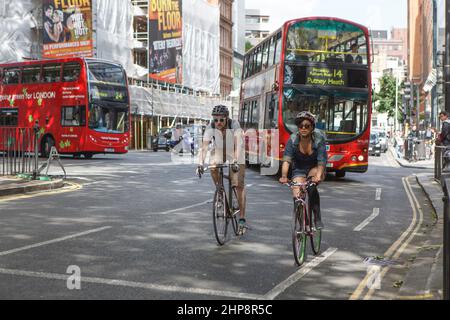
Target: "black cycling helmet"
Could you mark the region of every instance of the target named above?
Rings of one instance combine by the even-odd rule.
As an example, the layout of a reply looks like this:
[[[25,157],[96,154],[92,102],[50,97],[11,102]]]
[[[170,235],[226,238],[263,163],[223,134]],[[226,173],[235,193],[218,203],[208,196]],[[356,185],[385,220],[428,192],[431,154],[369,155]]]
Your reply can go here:
[[[302,123],[302,121],[306,120],[310,121],[314,129],[316,125],[316,120],[314,115],[311,113],[307,111],[303,111],[303,112],[298,113],[295,120],[295,123],[297,127]]]
[[[228,117],[229,115],[229,111],[227,106],[222,105],[218,105],[214,107],[212,112],[212,116],[219,116],[223,115]]]

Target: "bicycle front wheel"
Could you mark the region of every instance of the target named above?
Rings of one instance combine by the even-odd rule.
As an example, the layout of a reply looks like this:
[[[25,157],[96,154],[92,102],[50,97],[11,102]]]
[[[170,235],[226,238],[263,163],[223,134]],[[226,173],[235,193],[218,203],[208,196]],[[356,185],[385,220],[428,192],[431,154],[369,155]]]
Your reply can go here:
[[[225,192],[224,190],[217,190],[214,197],[213,208],[213,223],[215,235],[217,241],[219,245],[224,245],[226,241],[227,231],[229,220],[227,217],[227,210]]]
[[[315,223],[316,217],[316,215],[315,208],[312,208],[311,211],[310,219],[311,219],[312,230],[310,238],[311,240],[311,244],[312,250],[314,254],[316,256],[320,254],[321,246],[322,234],[322,230],[317,230]]]
[[[295,208],[293,213],[292,232],[292,239],[294,258],[298,266],[300,266],[304,263],[306,254],[306,239],[307,237],[305,231],[305,213],[304,206],[300,204]]]
[[[230,217],[233,229],[234,232],[237,237],[239,234],[238,216],[240,215],[240,209],[237,195],[237,191],[236,188],[233,188],[232,195],[232,200],[231,217]]]

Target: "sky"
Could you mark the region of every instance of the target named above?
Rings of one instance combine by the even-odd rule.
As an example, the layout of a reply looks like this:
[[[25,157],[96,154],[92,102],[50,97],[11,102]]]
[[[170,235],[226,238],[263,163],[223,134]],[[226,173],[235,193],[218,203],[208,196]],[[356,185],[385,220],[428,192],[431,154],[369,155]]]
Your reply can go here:
[[[342,18],[362,24],[373,30],[389,30],[393,27],[406,27],[407,23],[407,0],[245,0],[245,5],[246,9],[260,9],[262,14],[270,15],[269,31],[273,31],[279,27],[286,21],[295,18],[310,16],[326,16]]]

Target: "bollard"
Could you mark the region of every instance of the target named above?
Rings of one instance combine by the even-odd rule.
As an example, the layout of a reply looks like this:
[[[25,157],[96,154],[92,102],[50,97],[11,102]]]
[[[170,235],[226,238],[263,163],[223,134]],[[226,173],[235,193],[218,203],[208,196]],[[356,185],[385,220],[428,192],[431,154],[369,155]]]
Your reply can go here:
[[[38,140],[39,124],[37,119],[33,128],[34,134],[34,163],[33,176],[33,180],[37,180],[38,172],[38,158],[39,154],[38,145]]]

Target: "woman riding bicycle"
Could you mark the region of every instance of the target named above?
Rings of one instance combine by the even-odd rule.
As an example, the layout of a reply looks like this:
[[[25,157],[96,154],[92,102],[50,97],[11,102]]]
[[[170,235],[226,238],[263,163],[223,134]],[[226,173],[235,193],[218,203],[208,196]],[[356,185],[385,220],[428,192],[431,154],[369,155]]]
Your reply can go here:
[[[280,179],[280,183],[285,184],[289,181],[288,177],[290,165],[293,164],[292,173],[292,181],[296,183],[305,183],[310,177],[312,182],[319,184],[325,179],[327,159],[326,144],[326,139],[323,133],[315,128],[316,122],[315,117],[309,112],[305,111],[300,113],[296,116],[295,123],[299,131],[291,136],[286,146],[283,160],[282,175]],[[323,224],[321,220],[320,207],[320,198],[316,189],[310,195],[312,204],[316,215],[316,225],[317,229],[323,229]],[[299,197],[301,191],[298,187],[293,189],[293,195],[294,199]]]

